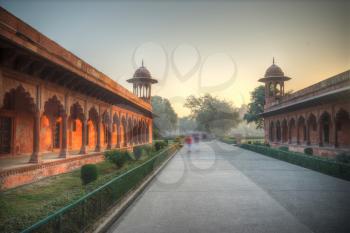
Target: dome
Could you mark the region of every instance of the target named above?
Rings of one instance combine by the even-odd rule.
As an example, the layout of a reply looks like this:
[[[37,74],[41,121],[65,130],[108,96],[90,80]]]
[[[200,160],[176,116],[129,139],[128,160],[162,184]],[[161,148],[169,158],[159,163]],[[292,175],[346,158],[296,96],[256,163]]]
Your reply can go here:
[[[142,66],[136,70],[133,76],[135,78],[151,78],[151,75],[148,69],[143,66]]]
[[[266,71],[264,76],[265,78],[272,77],[283,77],[284,75],[284,73],[280,67],[274,64],[272,64]]]
[[[273,80],[274,81],[287,81],[291,79],[291,78],[284,75],[284,73],[280,67],[275,64],[275,60],[273,57],[273,61],[272,64],[266,71],[264,77],[259,79],[258,81],[260,82],[264,82],[265,83]]]

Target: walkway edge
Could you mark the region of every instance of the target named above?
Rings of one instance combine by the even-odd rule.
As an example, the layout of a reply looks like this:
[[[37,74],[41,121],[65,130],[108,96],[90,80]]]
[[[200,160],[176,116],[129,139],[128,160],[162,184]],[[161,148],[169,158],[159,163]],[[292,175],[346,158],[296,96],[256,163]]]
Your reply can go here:
[[[177,153],[179,150],[178,148],[173,154],[169,156],[169,158],[165,161],[154,171],[135,189],[133,190],[122,199],[120,203],[119,203],[108,212],[105,216],[106,217],[102,217],[103,221],[98,221],[93,225],[95,226],[91,231],[91,232],[96,233],[102,233],[107,232],[107,231],[114,223],[124,212],[137,198],[154,178],[168,163]]]

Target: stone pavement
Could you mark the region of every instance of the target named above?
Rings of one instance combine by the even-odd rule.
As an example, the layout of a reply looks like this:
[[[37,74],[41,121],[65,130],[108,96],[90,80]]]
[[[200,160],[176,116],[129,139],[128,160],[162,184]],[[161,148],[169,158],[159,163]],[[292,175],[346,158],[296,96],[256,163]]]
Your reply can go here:
[[[350,232],[350,182],[342,180],[242,149],[219,142],[202,142],[189,154],[185,147],[173,158],[156,178],[110,229],[109,232],[127,233],[194,232],[208,233],[217,232],[253,232],[262,233],[299,232],[325,232],[329,233],[342,232]]]

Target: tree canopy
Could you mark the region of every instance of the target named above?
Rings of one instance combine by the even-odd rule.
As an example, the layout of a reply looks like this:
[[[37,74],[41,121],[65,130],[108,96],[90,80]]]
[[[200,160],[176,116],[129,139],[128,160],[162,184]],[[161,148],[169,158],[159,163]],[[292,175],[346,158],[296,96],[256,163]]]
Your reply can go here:
[[[232,128],[237,126],[240,121],[239,114],[237,110],[233,107],[231,103],[224,100],[221,100],[208,94],[198,98],[192,95],[187,98],[184,106],[190,109],[191,113],[191,118],[196,120],[197,124],[197,130],[199,130],[218,135],[222,135],[228,132]]]
[[[155,138],[158,138],[162,136],[166,136],[168,134],[172,131],[176,129],[177,125],[178,118],[168,99],[160,97],[161,96],[153,96],[151,99],[152,109],[153,107],[153,113],[156,115],[153,120],[153,133]]]
[[[251,122],[255,122],[256,124],[256,128],[263,128],[263,119],[261,115],[264,111],[265,97],[265,86],[261,85],[257,87],[251,92],[251,101],[248,105],[248,110],[246,114],[245,113],[244,118],[248,123]]]
[[[188,116],[186,116],[178,119],[178,125],[180,134],[186,134],[197,129],[197,125],[196,121],[192,118]]]

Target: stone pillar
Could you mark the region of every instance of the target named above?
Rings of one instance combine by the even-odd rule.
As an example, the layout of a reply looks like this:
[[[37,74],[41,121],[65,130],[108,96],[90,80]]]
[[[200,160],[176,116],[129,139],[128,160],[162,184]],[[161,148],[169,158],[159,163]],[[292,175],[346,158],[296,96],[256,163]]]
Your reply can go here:
[[[87,140],[87,124],[88,124],[86,119],[82,120],[81,119],[82,125],[82,144],[80,152],[80,154],[86,154],[87,152],[87,146],[86,148]]]
[[[292,136],[292,132],[290,131],[292,131],[290,125],[286,127],[288,127],[288,144],[291,144],[292,140],[291,141]]]
[[[101,150],[100,131],[101,131],[100,128],[101,123],[100,121],[100,117],[97,121],[96,125],[97,133],[97,140],[96,147],[95,151],[98,152],[102,151]]]
[[[334,141],[334,147],[338,147],[338,139],[337,130],[338,132],[337,127],[337,123],[336,118],[333,122],[333,127]]]
[[[308,145],[312,144],[310,142],[310,127],[308,123],[306,125],[306,138],[307,142],[306,140],[307,145]]]
[[[299,123],[298,123],[296,128],[297,130],[297,143],[299,146],[300,142],[300,138],[299,127]]]
[[[68,154],[67,143],[67,132],[68,118],[66,113],[63,113],[62,118],[62,143],[61,147],[60,156],[62,158],[67,158]]]
[[[32,163],[39,163],[41,162],[40,153],[40,122],[41,114],[39,110],[37,110],[34,114],[34,118],[33,135],[33,152],[32,154],[29,162]]]
[[[107,128],[108,131],[107,135],[108,133],[107,144],[107,148],[109,151],[112,147],[112,131],[113,133],[112,129],[113,127],[112,122],[112,118],[109,119],[111,120],[109,120]]]
[[[116,134],[117,132],[117,137],[116,148],[120,148],[120,136],[121,138],[120,131],[120,124],[116,123],[116,132],[117,130]]]
[[[322,125],[319,121],[318,129],[319,139],[319,146],[323,146],[322,135]]]

